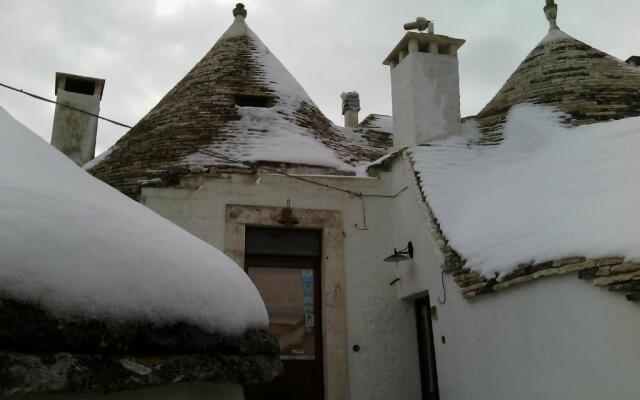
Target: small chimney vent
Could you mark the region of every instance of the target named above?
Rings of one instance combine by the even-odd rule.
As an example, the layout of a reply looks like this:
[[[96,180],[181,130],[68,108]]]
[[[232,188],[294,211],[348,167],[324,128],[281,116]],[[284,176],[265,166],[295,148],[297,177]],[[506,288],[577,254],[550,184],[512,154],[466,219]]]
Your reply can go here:
[[[97,115],[99,114],[101,101],[105,80],[94,78],[62,73],[56,73],[55,92],[58,104],[55,111],[51,144],[78,164],[83,165],[95,157],[95,153],[98,119],[95,117],[64,106],[63,104]]]
[[[344,115],[344,123],[345,127],[354,128],[359,127],[359,120],[358,113],[361,109],[360,106],[360,102],[359,93],[355,91],[350,92],[343,92],[340,96],[342,100],[342,115]]]
[[[80,79],[68,77],[65,82],[64,91],[71,92],[83,94],[91,96],[95,93],[96,84],[95,80]]]

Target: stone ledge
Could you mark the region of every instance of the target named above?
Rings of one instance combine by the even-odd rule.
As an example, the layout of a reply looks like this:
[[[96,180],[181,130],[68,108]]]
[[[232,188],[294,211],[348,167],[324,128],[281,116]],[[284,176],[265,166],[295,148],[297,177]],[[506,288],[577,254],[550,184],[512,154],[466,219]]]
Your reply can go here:
[[[63,352],[86,354],[123,354],[134,353],[140,355],[185,354],[263,355],[274,356],[279,355],[279,346],[265,329],[248,329],[239,335],[229,335],[218,332],[209,332],[188,324],[177,322],[169,325],[159,326],[147,323],[130,321],[126,322],[108,321],[93,319],[64,319],[53,316],[38,306],[0,298],[0,351],[9,351],[22,353]]]
[[[128,355],[92,355],[61,353],[44,353],[32,354],[0,352],[0,396],[23,394],[75,393],[88,392],[110,392],[141,389],[169,384],[199,382],[253,384],[269,382],[284,370],[278,356],[260,356],[204,355],[200,354],[153,357],[144,357]]]
[[[470,299],[483,294],[495,292],[517,285],[529,282],[546,277],[578,272],[578,278],[585,280],[591,280],[595,286],[607,288],[610,292],[623,292],[629,301],[640,301],[640,264],[627,262],[622,258],[585,259],[584,257],[574,257],[533,265],[522,265],[516,270],[498,282],[494,279],[487,280],[476,272],[464,267],[449,272],[457,283],[464,297]]]

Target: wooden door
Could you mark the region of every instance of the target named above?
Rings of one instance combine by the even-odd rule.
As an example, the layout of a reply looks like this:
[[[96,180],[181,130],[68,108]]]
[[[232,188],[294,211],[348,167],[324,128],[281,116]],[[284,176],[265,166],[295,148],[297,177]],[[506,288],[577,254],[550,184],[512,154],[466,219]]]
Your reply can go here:
[[[426,297],[416,300],[415,305],[417,331],[419,354],[422,395],[422,400],[439,400],[438,384],[432,324],[431,308],[428,294]]]
[[[245,268],[248,274],[258,289],[266,305],[270,320],[269,331],[279,341],[285,373],[270,383],[245,388],[245,397],[250,400],[292,399],[301,400],[323,400],[323,377],[320,257],[307,249],[301,251],[301,242],[308,240],[319,240],[319,231],[309,235],[309,231],[281,230],[263,230],[266,228],[254,228],[262,231],[257,233],[248,228]],[[270,243],[255,244],[251,236],[274,235],[278,238],[278,244]]]

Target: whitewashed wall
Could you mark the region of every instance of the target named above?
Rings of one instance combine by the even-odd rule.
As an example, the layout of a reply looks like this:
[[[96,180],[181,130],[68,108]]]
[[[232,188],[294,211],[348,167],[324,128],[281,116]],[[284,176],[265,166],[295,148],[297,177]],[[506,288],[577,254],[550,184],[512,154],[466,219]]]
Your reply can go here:
[[[56,106],[51,140],[51,144],[65,154],[80,166],[95,158],[96,137],[97,133],[98,118],[84,114],[63,106]],[[94,114],[99,114],[100,110],[100,101],[102,88],[98,85],[95,95],[87,95],[66,91],[62,88],[58,88],[57,101],[61,103],[70,105]]]
[[[394,122],[394,146],[398,148],[424,144],[440,136],[460,133],[460,97],[458,63],[457,56],[451,55],[416,52],[408,54],[396,67],[391,69],[392,99]]]
[[[368,230],[360,230],[355,226],[364,227],[361,200],[350,195],[280,176],[265,176],[258,185],[255,176],[234,175],[227,178],[194,178],[184,183],[183,188],[144,189],[142,195],[144,204],[217,248],[224,249],[225,205],[231,204],[285,207],[289,198],[292,208],[342,211],[344,220],[347,316],[348,389],[351,399],[373,400],[420,399],[420,392],[416,334],[412,302],[398,300],[395,288],[388,286],[397,274],[394,265],[381,261],[393,251],[393,219],[390,213],[393,200],[384,198],[365,198],[365,205]],[[393,188],[385,189],[386,185],[376,180],[352,178],[311,178],[323,182],[365,193],[390,194]],[[353,345],[359,345],[361,349],[358,353],[352,350]]]
[[[398,287],[399,298],[408,298],[429,292],[432,304],[437,306],[439,317],[433,324],[441,400],[486,400],[536,400],[543,399],[566,400],[638,398],[638,379],[640,375],[640,306],[629,302],[619,294],[609,292],[578,279],[576,274],[540,280],[470,301],[462,298],[454,281],[448,276],[444,277],[448,300],[444,305],[438,304],[437,297],[443,298],[440,267],[442,260],[429,235],[429,224],[413,190],[402,193],[394,207],[396,243],[401,246],[411,239],[415,247],[415,262],[399,263],[398,270],[401,281]],[[387,178],[397,184],[412,180],[405,162],[395,162],[394,170]],[[444,335],[446,344],[440,340]]]

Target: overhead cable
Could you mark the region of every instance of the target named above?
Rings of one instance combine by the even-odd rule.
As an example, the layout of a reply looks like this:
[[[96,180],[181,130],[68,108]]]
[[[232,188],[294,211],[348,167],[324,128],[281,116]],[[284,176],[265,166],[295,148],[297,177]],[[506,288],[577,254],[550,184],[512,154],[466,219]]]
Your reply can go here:
[[[108,118],[103,117],[97,114],[86,111],[76,107],[40,96],[2,83],[0,81],[0,86],[13,91],[29,96],[36,99],[68,108],[75,111],[103,120],[122,127],[129,128],[133,127],[113,120]]]

